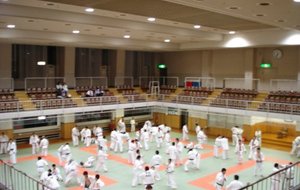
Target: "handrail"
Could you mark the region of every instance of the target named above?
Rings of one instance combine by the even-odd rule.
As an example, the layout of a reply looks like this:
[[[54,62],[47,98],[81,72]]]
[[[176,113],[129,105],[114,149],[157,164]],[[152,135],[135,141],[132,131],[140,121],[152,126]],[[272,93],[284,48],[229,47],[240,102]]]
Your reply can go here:
[[[273,188],[276,189],[281,189],[292,190],[295,186],[300,184],[300,161],[298,161],[298,162],[284,166],[285,167],[281,166],[283,168],[271,174],[245,186],[239,189],[240,190],[246,190],[251,189],[251,190],[255,189],[256,190],[255,186],[271,187],[266,189],[271,189],[272,183],[272,177],[279,181],[279,183],[277,184],[279,188]],[[290,176],[284,176],[283,183],[279,184],[281,183],[280,182],[282,177],[281,174],[288,175]],[[278,179],[277,175],[281,177]],[[290,183],[288,184],[284,183],[285,182]],[[286,180],[291,180],[289,181],[284,181]],[[265,184],[260,184],[263,183],[266,182]],[[267,180],[271,179],[270,180],[270,181]],[[281,186],[282,188],[279,187]]]

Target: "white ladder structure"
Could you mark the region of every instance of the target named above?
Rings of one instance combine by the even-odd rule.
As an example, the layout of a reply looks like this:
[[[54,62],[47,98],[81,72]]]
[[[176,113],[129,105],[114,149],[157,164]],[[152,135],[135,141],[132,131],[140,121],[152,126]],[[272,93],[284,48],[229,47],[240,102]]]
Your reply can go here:
[[[160,94],[160,90],[159,81],[150,81],[149,83],[149,87],[151,95],[156,95]]]

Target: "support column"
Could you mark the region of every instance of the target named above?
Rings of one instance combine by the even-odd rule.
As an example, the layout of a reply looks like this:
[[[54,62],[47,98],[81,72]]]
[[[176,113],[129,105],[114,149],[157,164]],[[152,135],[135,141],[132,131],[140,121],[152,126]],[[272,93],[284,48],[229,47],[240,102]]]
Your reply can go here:
[[[254,60],[254,49],[252,48],[248,49],[245,49],[244,56],[244,72],[245,84],[244,88],[247,89],[259,88],[257,86],[253,86],[253,80]]]
[[[298,47],[298,49],[297,53],[298,51],[297,55],[298,55],[297,59],[297,63],[298,67],[297,66],[298,70],[297,79],[298,80],[297,85],[297,91],[300,91],[300,47]]]
[[[64,73],[65,81],[68,85],[70,87],[75,87],[75,47],[65,47],[64,64]]]
[[[61,138],[64,139],[71,139],[71,132],[73,127],[75,127],[75,115],[73,114],[69,114],[71,115],[65,115],[62,117],[61,126],[61,136],[62,134]]]
[[[116,61],[116,77],[125,76],[125,62],[126,54],[125,50],[117,50]],[[119,83],[123,84],[124,82],[124,80],[119,80]]]
[[[0,64],[0,78],[11,78],[12,76],[12,45],[10,44],[0,44],[0,55],[1,59]],[[11,84],[6,80],[0,80],[0,88],[12,88]]]
[[[206,51],[202,51],[202,59],[201,63],[202,61],[201,76],[204,77],[212,77],[212,72],[211,74],[212,66],[212,51],[208,51],[210,50]]]
[[[9,120],[1,120],[0,123],[0,135],[3,131],[9,138],[13,138],[13,123],[12,119],[7,119]]]

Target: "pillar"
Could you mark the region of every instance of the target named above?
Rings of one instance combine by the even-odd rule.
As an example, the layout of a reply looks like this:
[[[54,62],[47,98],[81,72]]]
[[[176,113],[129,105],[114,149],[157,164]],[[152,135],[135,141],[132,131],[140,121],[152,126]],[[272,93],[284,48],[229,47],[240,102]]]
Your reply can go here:
[[[7,119],[9,120],[1,120],[0,123],[0,135],[3,131],[9,138],[13,138],[13,123],[12,119]]]
[[[116,61],[116,77],[120,77],[125,76],[125,65],[126,51],[124,50],[117,50]],[[124,84],[125,81],[120,79],[118,79],[118,83],[116,84],[120,85]]]
[[[64,62],[64,73],[65,81],[68,85],[70,87],[75,87],[75,47],[65,47]]]
[[[202,59],[201,63],[202,61],[201,76],[204,77],[212,77],[212,72],[211,74],[212,66],[212,51],[208,50],[209,51],[202,51]]]
[[[61,136],[62,134],[61,138],[64,139],[71,139],[71,133],[73,126],[74,128],[76,124],[75,123],[75,115],[73,114],[68,115],[70,114],[66,115],[64,115],[62,116],[61,125]]]
[[[298,51],[297,56],[298,54],[297,60],[294,61],[298,61],[297,62],[298,68],[297,66],[298,70],[297,79],[298,80],[297,85],[297,91],[300,91],[300,46],[298,46],[297,53]]]
[[[253,77],[254,63],[254,49],[252,48],[248,48],[250,49],[245,49],[244,56],[244,75],[245,83],[244,87],[245,89],[249,89],[258,88],[257,86],[253,86]]]
[[[11,78],[12,76],[12,45],[10,44],[0,44],[0,55],[1,59],[0,64],[0,78]],[[13,86],[7,81],[9,80],[0,80],[0,88],[13,88]]]

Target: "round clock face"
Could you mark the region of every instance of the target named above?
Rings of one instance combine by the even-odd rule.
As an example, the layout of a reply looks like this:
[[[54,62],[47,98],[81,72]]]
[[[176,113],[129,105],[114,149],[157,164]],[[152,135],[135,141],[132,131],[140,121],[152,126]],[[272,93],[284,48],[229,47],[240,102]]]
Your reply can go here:
[[[278,59],[282,58],[283,54],[281,50],[277,49],[275,49],[274,51],[273,49],[272,56],[277,59]]]

